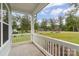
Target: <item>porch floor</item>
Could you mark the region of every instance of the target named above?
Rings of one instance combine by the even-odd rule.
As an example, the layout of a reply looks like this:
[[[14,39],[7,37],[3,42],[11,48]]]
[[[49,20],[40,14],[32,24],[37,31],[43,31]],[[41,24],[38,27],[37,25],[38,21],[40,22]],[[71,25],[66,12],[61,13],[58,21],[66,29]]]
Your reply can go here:
[[[14,45],[11,50],[9,54],[9,56],[44,56],[44,55],[32,42],[28,42],[30,43],[27,43],[19,45]]]

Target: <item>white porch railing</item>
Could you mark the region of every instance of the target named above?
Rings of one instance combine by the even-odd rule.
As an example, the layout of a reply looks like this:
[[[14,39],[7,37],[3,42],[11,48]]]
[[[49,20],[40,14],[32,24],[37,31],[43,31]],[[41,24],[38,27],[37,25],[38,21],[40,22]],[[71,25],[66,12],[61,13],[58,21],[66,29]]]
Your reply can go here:
[[[37,34],[33,34],[33,43],[40,49],[41,49],[42,52],[47,55],[60,56],[79,56],[79,45],[77,44],[72,43],[60,40],[55,38],[51,38],[43,35]]]

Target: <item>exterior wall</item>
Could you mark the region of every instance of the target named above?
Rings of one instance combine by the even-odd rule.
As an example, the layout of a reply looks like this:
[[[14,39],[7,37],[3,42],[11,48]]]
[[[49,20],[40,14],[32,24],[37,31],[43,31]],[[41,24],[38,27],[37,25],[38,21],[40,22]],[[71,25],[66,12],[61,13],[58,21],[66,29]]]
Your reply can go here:
[[[7,7],[9,11],[8,14],[8,39],[4,44],[3,41],[3,36],[4,38],[3,33],[3,25],[1,25],[2,30],[0,31],[2,31],[1,34],[1,43],[0,52],[0,56],[7,56],[11,48],[11,36],[12,32],[11,23],[11,15],[10,11],[11,11],[9,7],[8,8],[8,4],[5,4]],[[2,10],[1,13],[1,21],[3,24],[3,19],[2,16],[3,18]],[[3,4],[1,4],[1,10],[3,9]]]
[[[0,48],[0,56],[7,56],[11,48],[10,44],[10,40],[9,40],[1,47]]]

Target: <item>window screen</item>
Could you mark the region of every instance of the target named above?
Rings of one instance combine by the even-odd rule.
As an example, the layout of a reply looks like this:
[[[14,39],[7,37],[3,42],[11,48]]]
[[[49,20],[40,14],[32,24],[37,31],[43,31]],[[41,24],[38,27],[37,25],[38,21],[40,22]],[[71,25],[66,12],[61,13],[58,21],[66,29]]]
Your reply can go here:
[[[1,20],[1,2],[0,4],[0,22]]]
[[[8,10],[6,5],[4,3],[3,5],[3,23],[4,21],[3,26],[3,43],[5,43],[8,39]]]
[[[3,4],[3,21],[7,23],[8,23],[8,10],[5,4]]]
[[[3,24],[3,43],[5,43],[8,39],[8,25],[4,24]]]

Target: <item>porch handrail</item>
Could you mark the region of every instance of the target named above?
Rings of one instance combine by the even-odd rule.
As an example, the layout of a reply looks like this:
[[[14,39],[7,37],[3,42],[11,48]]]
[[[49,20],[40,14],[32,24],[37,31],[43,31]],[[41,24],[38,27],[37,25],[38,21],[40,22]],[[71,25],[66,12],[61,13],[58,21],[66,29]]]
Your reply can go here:
[[[25,34],[30,35],[32,33],[21,33],[17,34],[15,34],[11,35],[14,36],[25,35]]]
[[[59,39],[56,39],[56,38],[51,38],[51,37],[48,37],[44,35],[38,34],[35,33],[33,34],[33,42],[35,42],[36,44],[39,45],[40,47],[43,48],[45,51],[48,52],[50,55],[57,55],[60,56],[60,55],[78,55],[78,51],[79,51],[79,45],[77,44],[65,41]],[[63,50],[61,51],[61,50]],[[62,53],[61,53],[62,52]]]

